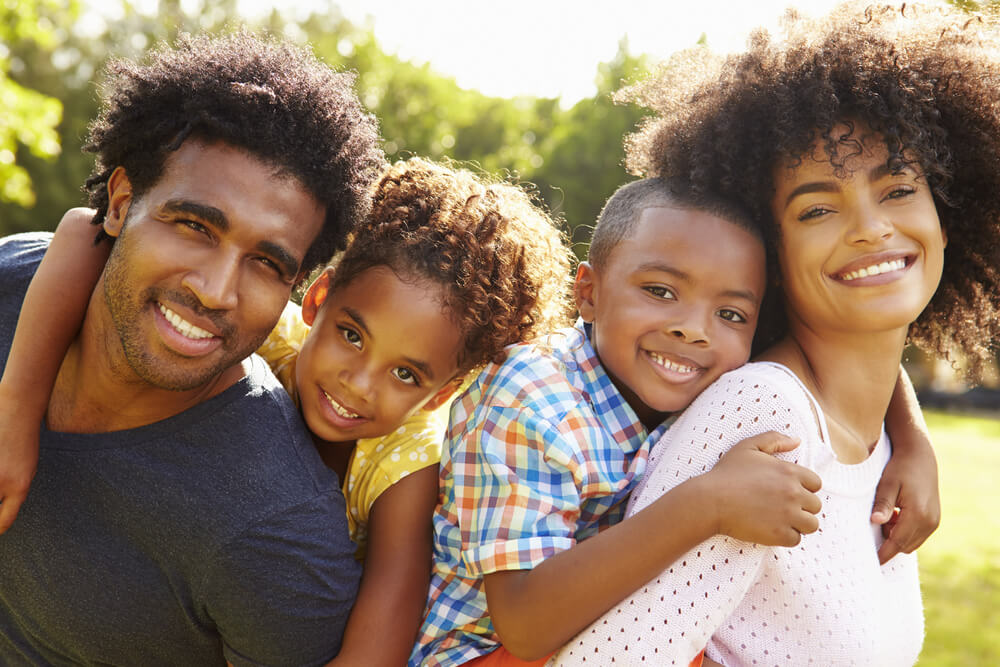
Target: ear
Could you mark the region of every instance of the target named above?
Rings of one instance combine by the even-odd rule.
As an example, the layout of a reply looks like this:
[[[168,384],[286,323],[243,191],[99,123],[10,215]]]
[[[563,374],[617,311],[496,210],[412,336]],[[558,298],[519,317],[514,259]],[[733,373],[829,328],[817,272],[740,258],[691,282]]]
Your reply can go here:
[[[305,324],[311,326],[319,309],[325,301],[329,291],[332,269],[328,268],[310,285],[303,299],[301,312],[303,320]]]
[[[574,283],[574,293],[577,309],[581,318],[586,322],[593,322],[596,305],[596,273],[590,262],[583,261],[578,266]]]
[[[108,196],[108,208],[103,225],[104,232],[113,237],[118,237],[123,227],[128,210],[132,200],[132,187],[124,168],[120,165],[112,173],[108,180],[107,186]]]
[[[423,410],[432,411],[437,409],[450,400],[452,396],[456,393],[461,386],[463,381],[463,377],[457,377],[451,380],[427,401],[422,407]]]

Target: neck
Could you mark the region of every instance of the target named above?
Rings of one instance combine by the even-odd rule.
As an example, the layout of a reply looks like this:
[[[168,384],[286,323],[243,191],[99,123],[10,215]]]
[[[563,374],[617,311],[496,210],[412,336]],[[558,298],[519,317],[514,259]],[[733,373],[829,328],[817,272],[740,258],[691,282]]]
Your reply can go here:
[[[776,361],[790,367],[813,394],[822,407],[830,432],[834,450],[843,462],[855,462],[864,458],[880,436],[887,409],[898,378],[901,358],[906,338],[906,329],[866,333],[818,332],[792,319],[788,336],[763,355],[762,359]]]
[[[98,433],[129,429],[150,424],[176,415],[220,393],[245,375],[241,363],[233,366],[203,385],[191,390],[175,391],[154,386],[139,377],[128,364],[119,338],[113,327],[101,325],[101,319],[91,316],[94,300],[77,338],[73,341],[64,358],[55,382],[46,417],[49,428],[55,431],[82,433]]]

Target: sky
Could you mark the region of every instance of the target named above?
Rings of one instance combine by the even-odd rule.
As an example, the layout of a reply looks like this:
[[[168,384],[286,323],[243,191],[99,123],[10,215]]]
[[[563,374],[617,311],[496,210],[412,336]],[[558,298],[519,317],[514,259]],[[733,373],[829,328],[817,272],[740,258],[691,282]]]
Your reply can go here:
[[[627,37],[630,54],[646,53],[662,60],[675,51],[694,45],[704,33],[713,50],[727,52],[741,49],[751,30],[762,25],[774,29],[784,11],[790,4],[806,14],[822,14],[835,4],[834,0],[479,0],[311,0],[295,0],[295,12],[336,4],[350,21],[362,25],[371,25],[381,48],[407,61],[429,64],[437,72],[454,77],[460,86],[479,90],[488,95],[506,97],[521,95],[561,98],[564,106],[594,95],[597,65],[614,58],[621,38]],[[249,16],[271,10],[271,0],[240,0],[241,12]]]

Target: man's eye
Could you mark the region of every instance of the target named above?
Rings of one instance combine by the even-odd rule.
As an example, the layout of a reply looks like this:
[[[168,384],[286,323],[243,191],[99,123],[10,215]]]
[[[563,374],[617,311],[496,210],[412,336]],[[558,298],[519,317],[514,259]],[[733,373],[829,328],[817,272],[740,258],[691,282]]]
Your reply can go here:
[[[198,222],[190,220],[182,220],[180,223],[194,231],[207,234],[208,230],[204,225]]]

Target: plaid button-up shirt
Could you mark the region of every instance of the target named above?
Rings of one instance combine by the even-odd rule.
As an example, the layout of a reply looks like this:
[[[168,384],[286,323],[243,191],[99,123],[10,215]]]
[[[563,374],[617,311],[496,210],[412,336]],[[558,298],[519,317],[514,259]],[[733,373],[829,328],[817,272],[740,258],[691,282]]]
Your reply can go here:
[[[457,665],[494,650],[500,643],[488,615],[482,576],[497,571],[533,568],[547,558],[622,520],[628,495],[645,470],[650,444],[656,442],[665,430],[663,425],[649,435],[599,362],[582,323],[556,333],[543,346],[513,345],[503,363],[489,365],[454,403],[441,462],[441,502],[434,513],[434,564],[426,614],[410,665]]]

